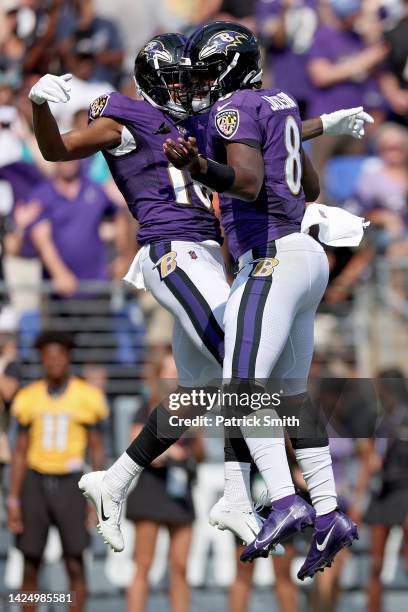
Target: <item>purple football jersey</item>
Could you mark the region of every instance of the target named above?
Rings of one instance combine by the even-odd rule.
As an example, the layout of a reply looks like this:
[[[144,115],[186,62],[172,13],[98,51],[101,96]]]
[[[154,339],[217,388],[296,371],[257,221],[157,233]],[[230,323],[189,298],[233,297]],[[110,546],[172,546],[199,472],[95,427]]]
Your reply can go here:
[[[179,240],[199,242],[206,240],[221,241],[220,225],[213,212],[210,200],[200,185],[192,181],[189,173],[177,169],[169,163],[163,152],[162,146],[166,138],[176,139],[186,131],[181,123],[144,101],[132,99],[115,92],[100,97],[91,104],[89,115],[90,121],[101,116],[112,118],[124,125],[121,148],[103,152],[115,182],[125,199],[132,215],[139,223],[140,227],[137,238],[140,244],[169,240]]]
[[[221,222],[228,240],[229,248],[235,259],[248,250],[299,230],[305,207],[305,200],[301,182],[301,123],[297,103],[292,97],[278,89],[265,89],[263,90],[241,90],[219,101],[213,106],[209,118],[207,152],[209,157],[221,163],[226,163],[226,152],[224,143],[233,142],[242,142],[261,151],[264,159],[265,172],[263,185],[256,201],[252,203],[220,195]]]

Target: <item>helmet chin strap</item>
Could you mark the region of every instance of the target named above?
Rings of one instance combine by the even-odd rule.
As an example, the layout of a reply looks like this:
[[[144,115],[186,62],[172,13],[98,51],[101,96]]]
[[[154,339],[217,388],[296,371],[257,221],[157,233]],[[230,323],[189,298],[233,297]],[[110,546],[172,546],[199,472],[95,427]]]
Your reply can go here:
[[[135,87],[136,93],[139,96],[143,96],[143,93],[137,81],[135,76],[133,74],[133,79]]]
[[[250,84],[258,83],[258,82],[262,81],[263,74],[263,70],[261,69],[260,71],[256,72],[255,70],[250,72],[244,79],[242,83],[243,85]]]
[[[234,56],[231,62],[224,71],[217,78],[214,82],[211,88],[211,91],[215,91],[215,87],[221,84],[222,80],[235,68],[238,62],[240,55],[238,51]]]
[[[223,80],[237,65],[240,55],[238,51],[234,56],[231,62],[224,71],[224,72],[220,74],[214,82],[211,88],[211,91],[215,91],[215,87],[221,84]],[[254,70],[249,73],[242,81],[241,85],[253,84],[262,81],[263,72],[261,68],[258,72]]]
[[[153,100],[139,85],[135,77],[133,77],[135,84],[137,94],[142,96],[149,104],[158,109],[166,111],[178,118],[183,118],[188,116],[188,113],[186,111],[177,109],[170,106],[160,105]]]

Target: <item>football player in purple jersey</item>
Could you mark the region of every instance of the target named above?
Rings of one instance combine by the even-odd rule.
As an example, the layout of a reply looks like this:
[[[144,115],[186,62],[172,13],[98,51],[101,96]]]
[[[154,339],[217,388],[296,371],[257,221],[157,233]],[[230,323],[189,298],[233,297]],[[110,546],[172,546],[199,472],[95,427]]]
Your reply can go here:
[[[278,412],[280,417],[292,417],[287,430],[311,497],[313,507],[296,495],[286,458],[283,427],[266,425],[279,416],[272,406],[256,411],[261,424],[255,429],[243,424],[241,428],[252,456],[268,487],[272,509],[259,534],[240,556],[243,561],[250,561],[259,556],[266,556],[270,547],[310,525],[315,526],[310,551],[297,577],[303,579],[330,565],[336,553],[358,537],[356,525],[337,508],[337,497],[325,424],[307,397],[307,382],[313,351],[313,334],[315,313],[326,288],[328,277],[328,261],[322,246],[310,236],[299,232],[306,201],[314,201],[319,194],[319,179],[302,146],[302,126],[297,103],[291,95],[278,88],[261,89],[262,74],[259,44],[253,33],[242,25],[225,22],[217,22],[201,27],[190,37],[180,62],[181,78],[190,107],[196,112],[211,107],[207,132],[207,156],[200,155],[195,138],[167,139],[163,147],[169,160],[178,168],[188,170],[193,179],[220,194],[221,220],[232,255],[238,263],[239,271],[231,289],[224,316],[225,350],[223,377],[228,391],[246,391],[257,397],[272,384],[282,395]],[[237,414],[251,413],[251,408],[244,409],[237,403]]]
[[[102,150],[117,185],[125,198],[131,213],[139,222],[138,241],[141,247],[125,279],[136,288],[146,288],[175,316],[173,351],[179,374],[179,393],[221,379],[224,353],[222,320],[229,289],[220,248],[221,238],[219,223],[213,212],[210,199],[201,185],[192,181],[188,173],[178,169],[168,162],[162,150],[163,133],[176,138],[184,129],[186,114],[177,97],[178,65],[186,39],[178,34],[165,34],[151,39],[138,53],[135,64],[135,79],[141,99],[134,100],[115,92],[102,95],[90,104],[88,128],[60,134],[46,101],[66,102],[69,98],[69,76],[44,75],[31,91],[35,134],[44,157],[52,161],[78,159]],[[99,530],[114,550],[121,550],[124,544],[119,525],[122,501],[133,478],[176,440],[188,427],[170,427],[168,406],[159,405],[140,434],[107,473],[89,473],[79,485],[94,502],[98,513]],[[231,471],[242,489],[241,496],[249,500],[243,512],[230,512],[228,526],[244,541],[248,543],[254,539],[261,525],[245,487],[246,475],[239,477],[241,467],[234,450],[226,442],[226,479]],[[246,457],[241,469],[249,468],[250,454],[242,438],[232,444],[242,447]],[[196,132],[200,128],[195,121]]]
[[[29,92],[33,105],[34,130],[42,153],[49,161],[61,161],[86,157],[99,150],[103,152],[116,183],[126,199],[130,212],[140,223],[138,238],[141,248],[126,277],[133,286],[149,289],[160,303],[175,315],[174,355],[178,368],[180,386],[187,390],[221,377],[221,365],[224,355],[223,328],[223,311],[229,292],[220,251],[220,230],[206,191],[184,171],[169,163],[162,150],[163,135],[167,134],[174,139],[186,129],[194,130],[197,136],[206,134],[206,117],[192,123],[185,120],[185,112],[180,102],[177,61],[181,56],[185,40],[179,34],[166,34],[151,39],[139,52],[135,65],[135,76],[141,99],[134,100],[115,92],[102,95],[90,105],[88,128],[61,134],[46,102],[65,102],[69,101],[70,75],[44,75]],[[148,465],[180,436],[187,427],[169,427],[167,406],[160,405],[153,413],[140,435],[106,473],[90,473],[81,483],[81,489],[94,500],[98,514],[100,531],[107,542],[117,551],[123,548],[120,520],[122,502],[135,475]],[[222,525],[234,531],[247,543],[254,539],[261,527],[249,494],[249,452],[242,439],[226,440],[226,489],[231,505],[222,507]],[[360,137],[364,121],[358,108],[307,121],[302,127],[304,136],[311,137],[322,133],[323,127]],[[213,520],[220,523],[219,512]]]

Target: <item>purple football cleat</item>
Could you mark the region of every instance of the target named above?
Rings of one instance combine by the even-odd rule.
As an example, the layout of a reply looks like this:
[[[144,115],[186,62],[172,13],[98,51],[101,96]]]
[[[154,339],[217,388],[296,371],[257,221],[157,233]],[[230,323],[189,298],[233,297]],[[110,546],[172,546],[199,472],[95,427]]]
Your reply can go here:
[[[310,548],[304,563],[296,576],[301,580],[307,577],[313,577],[317,571],[323,571],[325,567],[330,567],[336,554],[342,549],[351,546],[353,541],[359,538],[356,524],[344,513],[337,511],[333,520],[325,529],[319,530],[315,529]]]
[[[283,510],[272,510],[268,517],[265,521],[258,535],[254,541],[246,547],[240,557],[242,562],[252,561],[259,557],[267,557],[270,551],[279,543],[309,526],[313,526],[315,518],[315,511],[312,506],[307,503],[301,497],[296,496],[293,503]]]

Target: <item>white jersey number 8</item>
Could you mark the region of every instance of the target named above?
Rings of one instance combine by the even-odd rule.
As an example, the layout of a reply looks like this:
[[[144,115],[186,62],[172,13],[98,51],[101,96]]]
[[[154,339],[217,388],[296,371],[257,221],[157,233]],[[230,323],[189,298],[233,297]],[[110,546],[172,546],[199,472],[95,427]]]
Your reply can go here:
[[[301,138],[299,128],[293,116],[289,115],[286,120],[285,129],[285,145],[288,154],[285,163],[285,172],[286,182],[290,191],[294,195],[298,195],[301,189],[302,168],[301,157]]]

